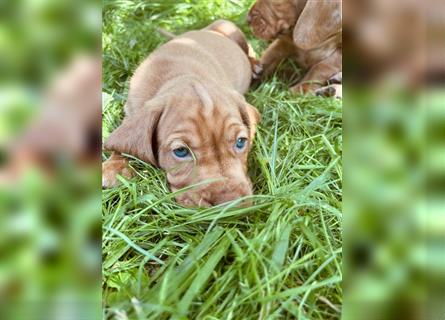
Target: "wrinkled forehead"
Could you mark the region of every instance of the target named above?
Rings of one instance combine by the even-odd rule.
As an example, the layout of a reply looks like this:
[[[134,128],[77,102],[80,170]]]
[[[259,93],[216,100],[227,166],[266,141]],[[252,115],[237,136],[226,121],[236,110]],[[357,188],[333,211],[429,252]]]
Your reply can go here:
[[[242,133],[247,134],[247,129],[243,122],[240,111],[235,104],[228,101],[223,102],[213,101],[211,103],[197,99],[183,98],[180,103],[170,105],[165,109],[160,121],[158,128],[159,139],[162,139],[161,143],[167,144],[174,141],[184,141],[190,148],[199,147],[211,140],[222,143],[227,140],[232,140]]]
[[[258,0],[254,5],[250,12],[257,11],[255,12],[268,20],[285,19],[290,17],[299,16],[303,8],[306,4],[308,0],[298,0],[291,2],[288,0]]]
[[[285,6],[288,7],[288,4],[284,1],[280,0],[276,1],[266,0],[259,0],[253,5],[252,9],[260,11],[260,13],[266,13],[270,12],[275,13]]]
[[[267,1],[263,0],[260,0],[256,1],[250,10],[250,13],[253,14],[260,15],[264,17],[268,16],[272,14],[273,16],[273,11],[275,11],[274,6],[273,4]]]

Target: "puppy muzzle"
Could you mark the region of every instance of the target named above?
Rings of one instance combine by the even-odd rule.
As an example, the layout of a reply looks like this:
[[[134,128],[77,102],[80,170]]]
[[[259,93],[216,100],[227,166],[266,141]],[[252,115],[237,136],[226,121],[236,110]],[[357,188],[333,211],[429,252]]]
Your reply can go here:
[[[209,207],[237,200],[244,197],[252,195],[252,189],[250,181],[239,183],[213,183],[199,190],[192,190],[177,196],[176,200],[181,204],[188,207]],[[251,199],[243,199],[235,206],[240,207],[246,207],[252,205]]]

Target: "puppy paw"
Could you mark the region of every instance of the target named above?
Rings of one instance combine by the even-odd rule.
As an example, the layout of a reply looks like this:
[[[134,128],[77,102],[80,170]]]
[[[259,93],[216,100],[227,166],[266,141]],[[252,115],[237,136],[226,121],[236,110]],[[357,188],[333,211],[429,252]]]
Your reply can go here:
[[[334,75],[328,80],[328,84],[341,84],[342,82],[342,72],[338,72],[338,73]]]
[[[115,187],[120,184],[117,178],[118,174],[119,175],[129,180],[132,176],[132,172],[128,166],[127,161],[119,160],[108,160],[102,164],[102,188],[111,188]]]
[[[342,85],[340,84],[334,84],[320,88],[315,91],[315,93],[317,96],[328,97],[334,97],[338,99],[341,99],[342,97]]]
[[[320,85],[315,83],[312,83],[307,82],[303,83],[299,83],[296,85],[290,88],[290,90],[292,93],[299,94],[314,95],[316,91],[316,90],[320,88]]]
[[[335,88],[332,86],[327,86],[320,88],[315,91],[315,95],[317,96],[326,97],[331,97],[335,95]]]
[[[257,60],[252,58],[250,60],[252,71],[252,79],[254,80],[258,80],[262,78],[263,72],[263,67],[261,63]]]

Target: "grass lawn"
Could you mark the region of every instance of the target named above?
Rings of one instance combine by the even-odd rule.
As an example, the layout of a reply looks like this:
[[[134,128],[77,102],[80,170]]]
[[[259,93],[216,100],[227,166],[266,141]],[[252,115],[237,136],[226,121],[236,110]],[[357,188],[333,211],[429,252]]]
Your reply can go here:
[[[254,185],[255,206],[239,209],[227,205],[205,209],[190,209],[179,206],[169,191],[164,173],[136,159],[130,162],[137,173],[133,180],[123,181],[120,187],[103,191],[103,301],[104,319],[340,319],[342,303],[342,227],[342,109],[340,101],[327,98],[291,95],[287,91],[288,83],[275,76],[247,93],[247,100],[261,111],[262,118],[249,159],[249,172]],[[233,21],[244,30],[258,53],[268,45],[253,38],[245,22],[245,16],[252,0],[161,1],[105,0],[103,18],[103,133],[104,140],[122,120],[129,79],[138,64],[154,49],[167,40],[155,31],[160,27],[178,34],[188,30],[204,27],[215,19],[224,18]],[[104,161],[109,154],[103,153]]]

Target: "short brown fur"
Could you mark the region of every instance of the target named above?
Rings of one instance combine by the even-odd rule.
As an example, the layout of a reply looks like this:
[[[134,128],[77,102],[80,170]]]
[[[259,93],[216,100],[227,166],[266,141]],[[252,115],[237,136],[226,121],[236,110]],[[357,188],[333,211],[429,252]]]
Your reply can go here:
[[[342,45],[341,24],[341,0],[258,0],[251,9],[248,16],[248,22],[255,36],[262,39],[274,41],[263,54],[260,60],[263,70],[262,76],[272,73],[280,62],[285,58],[290,57],[296,60],[299,65],[305,70],[306,74],[296,85],[291,88],[292,92],[313,93],[322,86],[326,85],[328,80],[342,70],[342,56],[341,49]]]
[[[248,46],[241,31],[232,23],[225,21],[219,21],[202,30],[191,31],[177,37],[163,45],[150,54],[138,68],[131,79],[124,121],[111,135],[105,144],[105,148],[120,153],[128,153],[165,170],[168,182],[172,191],[198,183],[202,184],[178,196],[176,201],[188,206],[211,206],[240,198],[252,194],[252,187],[247,172],[247,157],[255,132],[255,127],[260,119],[258,111],[246,102],[243,96],[250,84],[252,73],[246,50]],[[123,158],[124,166],[116,164],[116,156],[112,156],[113,165],[104,164],[103,183],[107,188],[116,184],[116,175],[123,173],[123,168],[127,168],[127,160]],[[183,159],[175,156],[173,150],[184,147],[190,149],[190,156]],[[236,149],[235,144],[238,138],[247,138],[247,144],[243,150]],[[227,34],[219,32],[222,26],[224,30],[232,31]]]

